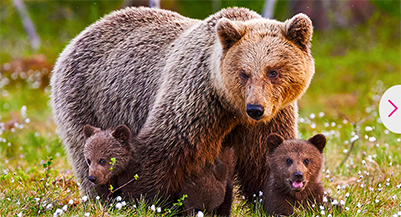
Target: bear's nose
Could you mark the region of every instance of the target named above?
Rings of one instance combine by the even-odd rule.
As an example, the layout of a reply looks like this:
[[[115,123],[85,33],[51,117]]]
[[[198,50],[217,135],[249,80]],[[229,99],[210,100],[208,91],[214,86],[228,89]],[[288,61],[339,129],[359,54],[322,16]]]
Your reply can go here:
[[[296,172],[295,171],[294,176],[297,180],[302,180],[303,178],[303,173],[299,171],[300,172]]]
[[[95,183],[96,179],[97,178],[93,176],[89,176],[88,178],[91,182]]]
[[[260,120],[264,113],[264,107],[260,105],[256,104],[247,104],[247,107],[246,111],[249,117],[250,117],[256,120]]]

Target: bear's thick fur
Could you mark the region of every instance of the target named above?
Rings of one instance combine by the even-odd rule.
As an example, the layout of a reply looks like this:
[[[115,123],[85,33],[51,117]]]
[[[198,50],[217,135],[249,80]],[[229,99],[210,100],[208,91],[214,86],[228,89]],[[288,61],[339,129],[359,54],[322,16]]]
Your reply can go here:
[[[51,81],[51,103],[57,129],[81,187],[82,193],[93,195],[93,187],[87,179],[88,169],[83,152],[85,140],[81,132],[84,125],[88,124],[109,130],[120,124],[126,124],[138,141],[138,157],[144,169],[131,172],[140,176],[136,183],[134,198],[144,194],[151,198],[158,194],[164,198],[176,199],[186,178],[198,173],[206,164],[214,162],[223,146],[233,147],[236,157],[236,170],[241,192],[249,199],[264,187],[268,179],[267,150],[267,136],[274,131],[287,139],[297,137],[297,100],[306,90],[314,73],[314,62],[310,52],[310,42],[312,35],[312,23],[306,15],[299,14],[284,22],[265,19],[255,12],[242,8],[223,9],[204,20],[194,20],[166,10],[132,7],[116,11],[96,22],[75,37],[60,55],[55,65]]]
[[[273,133],[269,135],[269,161],[270,173],[269,180],[264,190],[266,197],[264,201],[264,207],[268,214],[281,215],[291,215],[295,207],[303,206],[308,208],[312,203],[322,204],[324,195],[324,188],[319,179],[323,163],[323,150],[326,144],[326,139],[324,135],[318,134],[310,138],[306,141],[302,140],[285,140],[279,135]]]
[[[216,214],[219,216],[230,216],[233,197],[234,167],[234,153],[232,149],[228,147],[223,147],[217,159],[216,159],[214,164],[207,165],[202,169],[200,173],[191,175],[188,179],[184,181],[181,193],[182,195],[186,194],[188,196],[184,202],[184,207],[188,212],[190,214],[195,214],[199,211]]]
[[[124,185],[126,185],[112,195],[116,196],[131,197],[131,192],[135,190],[131,187],[134,186],[130,183],[135,180],[135,175],[131,171],[140,166],[140,164],[134,160],[135,156],[135,145],[131,139],[131,131],[124,125],[119,125],[113,130],[102,130],[86,124],[83,129],[84,135],[86,140],[84,150],[84,155],[90,172],[87,175],[87,179],[91,181],[95,185],[98,195],[105,199],[109,192],[110,184],[116,189]],[[115,162],[110,161],[115,157]]]

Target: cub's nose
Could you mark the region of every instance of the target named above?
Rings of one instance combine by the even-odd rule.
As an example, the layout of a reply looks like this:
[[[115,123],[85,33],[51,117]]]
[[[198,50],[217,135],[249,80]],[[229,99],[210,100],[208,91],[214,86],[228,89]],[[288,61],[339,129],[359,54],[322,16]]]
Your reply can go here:
[[[303,173],[301,172],[296,172],[295,171],[294,176],[297,180],[302,180],[303,178]]]
[[[260,105],[256,104],[247,104],[247,107],[246,111],[249,117],[250,117],[256,120],[260,120],[264,113],[264,107]]]
[[[88,177],[89,181],[90,181],[94,183],[95,183],[96,179],[96,177],[92,176],[90,176]]]

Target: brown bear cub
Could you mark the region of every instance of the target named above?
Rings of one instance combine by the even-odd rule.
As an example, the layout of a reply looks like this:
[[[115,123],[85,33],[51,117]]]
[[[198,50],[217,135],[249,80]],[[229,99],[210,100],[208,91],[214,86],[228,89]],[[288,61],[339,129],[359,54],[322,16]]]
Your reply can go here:
[[[185,194],[189,196],[184,201],[184,207],[188,213],[193,215],[200,211],[205,212],[209,214],[213,213],[219,216],[230,216],[233,197],[234,157],[234,152],[232,148],[224,147],[220,152],[219,157],[215,160],[214,164],[209,164],[202,168],[200,172],[192,175],[184,182],[181,193],[183,195]]]
[[[139,164],[136,163],[133,158],[134,147],[131,143],[131,132],[129,128],[124,125],[117,126],[113,131],[107,130],[102,131],[101,129],[86,125],[83,129],[84,135],[86,139],[84,150],[84,155],[89,167],[88,180],[95,184],[98,195],[105,198],[110,191],[110,184],[115,189],[134,179],[135,174],[133,169],[139,169]],[[128,185],[118,191],[113,195],[128,196],[133,189]],[[113,157],[116,161],[112,160]]]
[[[86,140],[84,153],[89,169],[88,179],[95,184],[97,192],[101,189],[104,198],[106,196],[110,185],[115,189],[129,182],[131,182],[115,192],[112,196],[119,196],[131,198],[131,194],[134,189],[130,183],[135,179],[135,173],[141,167],[140,164],[134,161],[135,153],[135,141],[131,136],[131,131],[127,126],[123,125],[117,126],[114,131],[108,130],[103,131],[87,124],[83,129]],[[190,213],[194,214],[198,211],[204,211],[207,213],[215,213],[219,215],[226,216],[230,215],[233,193],[234,154],[232,148],[223,148],[214,164],[210,164],[205,166],[198,172],[185,181],[182,188],[181,195],[189,195],[184,201],[184,208]],[[111,158],[116,158],[113,164]]]
[[[285,140],[280,135],[272,133],[268,137],[269,159],[268,161],[270,170],[269,175],[269,180],[264,190],[266,197],[264,203],[264,207],[269,215],[290,215],[294,212],[294,207],[298,207],[302,205],[306,207],[313,203],[322,204],[324,195],[324,188],[322,184],[319,180],[319,175],[322,168],[323,160],[323,150],[326,144],[326,139],[324,135],[318,134],[306,140]]]

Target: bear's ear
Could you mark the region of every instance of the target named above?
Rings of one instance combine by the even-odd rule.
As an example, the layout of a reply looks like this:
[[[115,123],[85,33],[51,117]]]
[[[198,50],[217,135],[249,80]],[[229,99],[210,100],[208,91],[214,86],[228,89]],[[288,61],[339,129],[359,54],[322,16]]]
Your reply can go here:
[[[275,133],[271,133],[267,138],[268,148],[269,152],[271,153],[284,142],[284,138],[281,136]]]
[[[115,129],[111,134],[113,137],[124,142],[129,143],[130,138],[131,136],[131,132],[129,128],[127,126],[123,125],[120,125],[115,128]]]
[[[217,33],[218,36],[223,47],[223,50],[227,50],[231,47],[237,42],[241,39],[245,32],[245,26],[242,24],[238,22],[233,22],[226,18],[221,18],[218,22],[216,27]]]
[[[297,45],[304,51],[308,52],[310,46],[310,42],[312,38],[313,28],[312,22],[308,16],[302,13],[301,13],[294,16],[290,19],[286,21],[285,20],[284,26],[285,24],[285,35],[287,39],[293,42]]]
[[[85,139],[89,138],[90,137],[96,133],[102,130],[99,128],[94,127],[89,125],[86,125],[83,127],[83,131]]]
[[[308,142],[309,142],[315,146],[320,152],[321,153],[323,153],[323,149],[325,148],[326,142],[326,137],[322,134],[318,134],[314,136],[310,138],[309,138]]]

